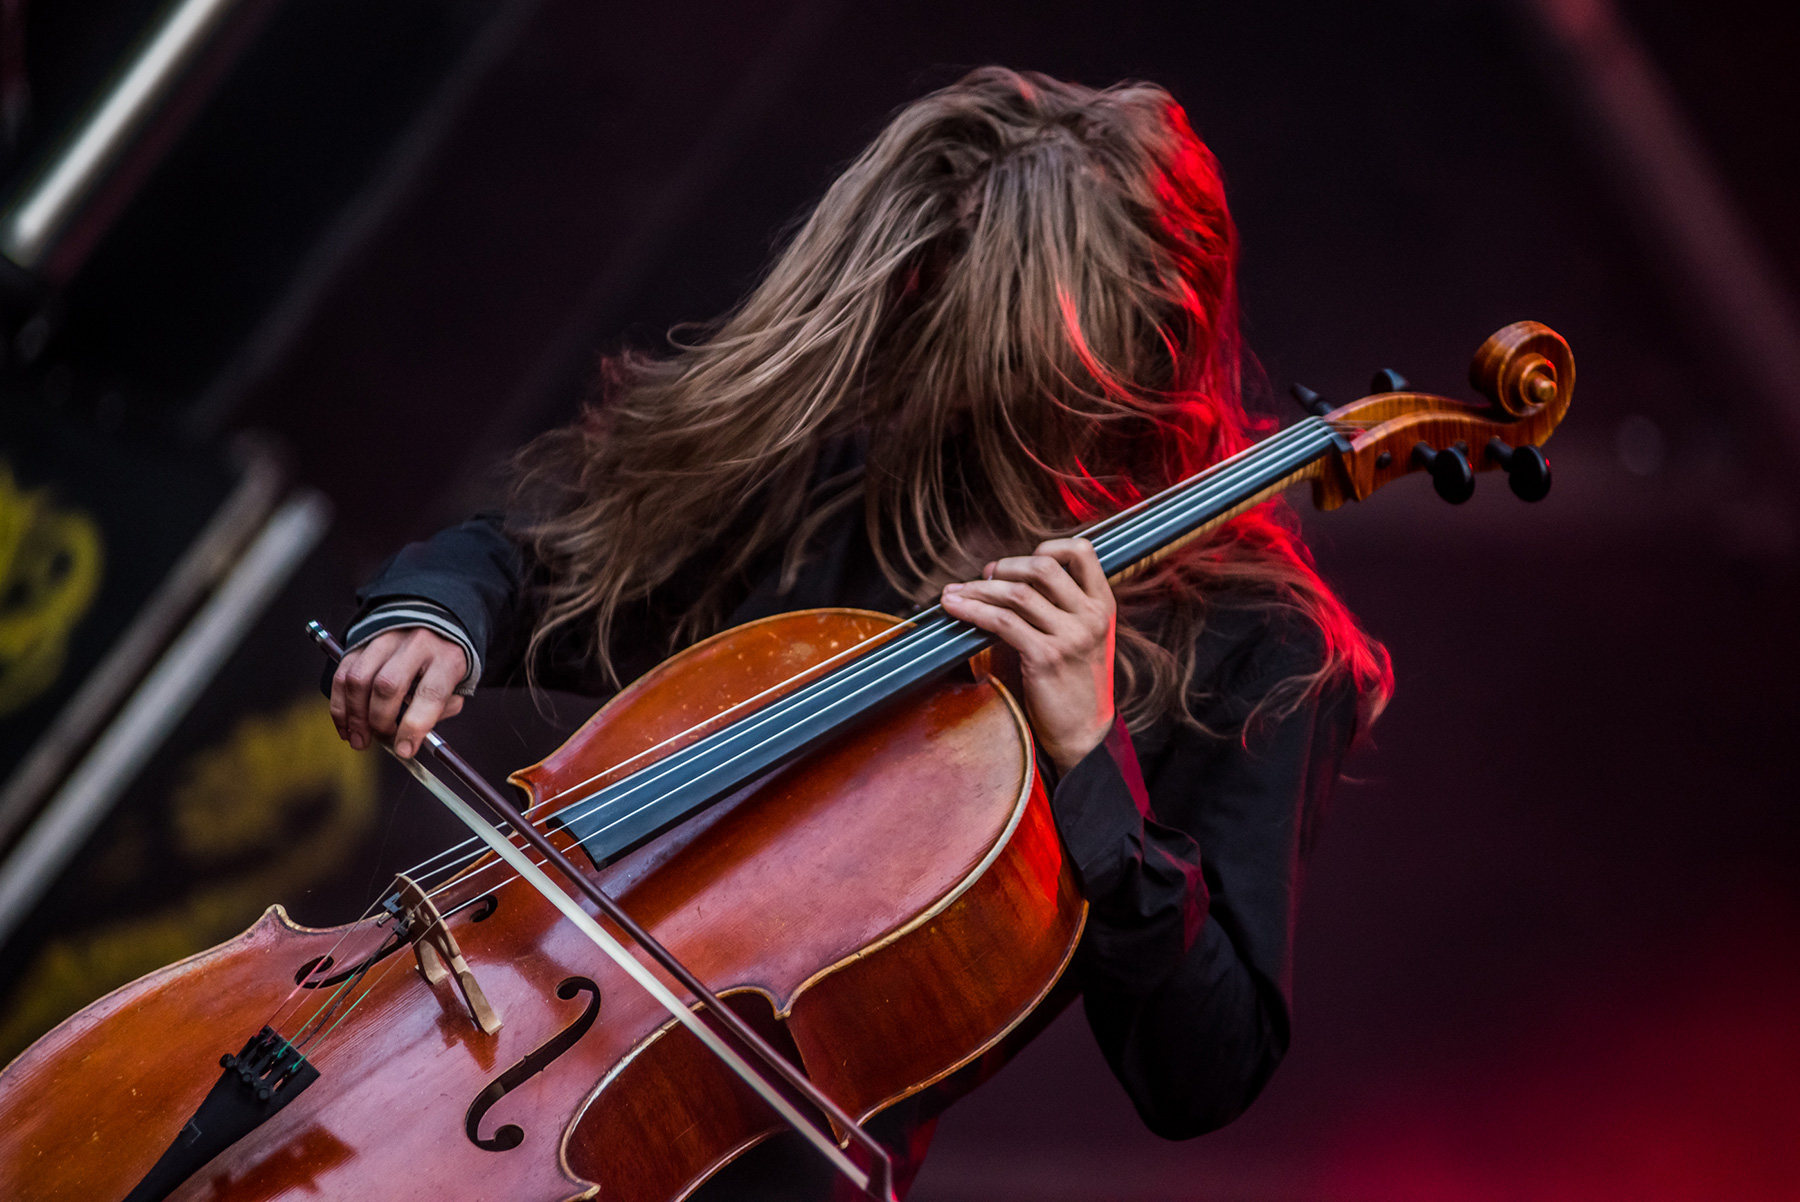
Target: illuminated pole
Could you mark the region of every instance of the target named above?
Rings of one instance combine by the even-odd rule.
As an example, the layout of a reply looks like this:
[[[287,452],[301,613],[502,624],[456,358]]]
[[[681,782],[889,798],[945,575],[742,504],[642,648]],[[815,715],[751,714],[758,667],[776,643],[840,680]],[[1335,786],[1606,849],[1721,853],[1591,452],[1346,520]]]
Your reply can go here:
[[[114,79],[84,122],[74,129],[40,174],[0,212],[0,252],[20,267],[36,270],[58,237],[148,117],[239,0],[176,0],[139,52]]]

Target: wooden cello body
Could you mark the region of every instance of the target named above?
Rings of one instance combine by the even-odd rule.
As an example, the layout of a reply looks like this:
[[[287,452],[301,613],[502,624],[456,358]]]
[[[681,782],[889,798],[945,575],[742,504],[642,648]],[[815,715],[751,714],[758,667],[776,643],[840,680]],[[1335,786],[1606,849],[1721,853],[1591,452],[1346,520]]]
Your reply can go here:
[[[512,777],[545,813],[571,816],[547,837],[562,852],[599,809],[574,814],[583,800],[622,795],[686,755],[690,783],[725,764],[750,765],[680,811],[646,843],[624,838],[593,877],[635,923],[780,1051],[849,1125],[943,1077],[996,1043],[1046,995],[1072,956],[1086,913],[1054,829],[1023,716],[1003,687],[970,665],[987,643],[940,613],[907,620],[840,608],[781,615],[723,633],[676,656],[622,692],[551,758]],[[652,999],[546,900],[482,858],[435,895],[443,930],[500,1023],[429,959],[410,911],[405,942],[379,920],[324,932],[294,927],[276,906],[245,935],[124,987],[67,1020],[0,1072],[0,1199],[113,1202],[133,1191],[219,1077],[219,1057],[279,1012],[297,1013],[319,1076],[274,1116],[206,1159],[169,1197],[185,1200],[343,1199],[676,1202],[733,1157],[780,1128],[772,1110]],[[1411,391],[1392,373],[1377,393],[1337,409],[1303,398],[1314,415],[1086,530],[1109,576],[1133,571],[1298,480],[1311,480],[1321,509],[1361,499],[1407,474],[1428,473],[1445,500],[1466,501],[1478,472],[1504,472],[1522,500],[1541,499],[1551,478],[1541,450],[1571,403],[1576,368],[1566,343],[1546,326],[1520,321],[1488,338],[1470,368],[1479,403]],[[752,759],[798,730],[819,735],[787,758]],[[638,815],[681,794],[653,782]]]
[[[604,888],[848,1111],[862,1118],[944,1076],[997,1042],[1047,993],[1072,953],[1086,913],[1055,836],[1023,716],[998,682],[968,676],[889,709],[817,754],[763,779],[599,872]],[[233,1145],[171,1196],[177,1199],[498,1199],[539,1202],[595,1196],[618,1202],[673,1202],[741,1152],[782,1128],[774,1113],[530,889],[474,869],[437,899],[502,1028],[485,1034],[449,981],[430,984],[404,950],[377,966],[318,1061],[324,1075],[277,1118]],[[153,1164],[218,1076],[217,1054],[263,1023],[342,932],[294,927],[275,906],[245,935],[117,990],[48,1034],[0,1075],[0,1194],[10,1201],[122,1199]],[[895,624],[883,614],[825,609],[777,616],[717,635],[663,664],[616,697],[554,755],[513,777],[538,801],[671,751],[685,731]],[[495,902],[452,911],[491,890]]]

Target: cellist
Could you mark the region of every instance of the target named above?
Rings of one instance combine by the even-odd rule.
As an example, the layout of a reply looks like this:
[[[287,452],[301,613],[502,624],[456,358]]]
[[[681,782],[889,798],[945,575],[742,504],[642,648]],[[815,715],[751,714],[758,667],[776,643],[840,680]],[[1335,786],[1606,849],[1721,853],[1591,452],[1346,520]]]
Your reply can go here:
[[[515,503],[399,551],[364,589],[332,689],[332,718],[353,747],[390,737],[404,756],[481,686],[525,681],[602,697],[697,637],[776,612],[839,604],[898,613],[935,601],[1009,646],[1059,832],[1091,909],[1081,947],[1046,1016],[1079,994],[1096,1040],[1148,1127],[1177,1140],[1227,1124],[1256,1098],[1289,1047],[1291,939],[1301,868],[1347,749],[1383,707],[1392,683],[1386,655],[1317,576],[1281,501],[1264,503],[1135,577],[1109,585],[1090,546],[1069,533],[1244,447],[1256,426],[1243,408],[1235,288],[1236,237],[1215,161],[1164,89],[1134,82],[1101,90],[991,67],[903,107],[831,186],[737,308],[658,355],[620,354],[606,361],[600,393],[575,425],[542,436],[517,457]],[[727,1167],[704,1196],[824,1197],[839,1187],[825,1164],[778,1139]],[[940,1111],[1018,1045],[1009,1046],[873,1120],[909,1182]]]

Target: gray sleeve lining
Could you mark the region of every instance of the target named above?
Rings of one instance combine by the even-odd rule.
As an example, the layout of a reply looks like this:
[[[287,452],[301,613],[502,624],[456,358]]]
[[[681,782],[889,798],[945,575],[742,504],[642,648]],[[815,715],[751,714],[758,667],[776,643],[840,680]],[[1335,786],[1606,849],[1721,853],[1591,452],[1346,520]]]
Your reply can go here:
[[[351,626],[346,635],[346,651],[355,650],[389,629],[426,628],[458,644],[466,655],[466,672],[454,691],[459,695],[472,696],[481,677],[481,662],[470,636],[450,611],[443,607],[419,598],[409,598],[380,604]]]

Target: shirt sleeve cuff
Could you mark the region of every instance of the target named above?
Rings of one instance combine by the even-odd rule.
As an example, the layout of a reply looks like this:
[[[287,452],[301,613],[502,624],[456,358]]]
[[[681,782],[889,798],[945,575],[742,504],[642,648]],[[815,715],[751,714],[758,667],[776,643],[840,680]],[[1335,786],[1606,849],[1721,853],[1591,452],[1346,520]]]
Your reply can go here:
[[[1148,796],[1130,736],[1121,719],[1116,719],[1106,738],[1056,782],[1051,804],[1064,844],[1085,894],[1091,899],[1107,896],[1143,854],[1144,822],[1149,813]]]
[[[391,630],[414,628],[428,629],[458,644],[465,654],[466,672],[454,691],[461,696],[472,696],[481,677],[481,663],[470,636],[448,609],[420,598],[408,598],[380,604],[346,631],[346,651],[353,651],[379,635]]]

